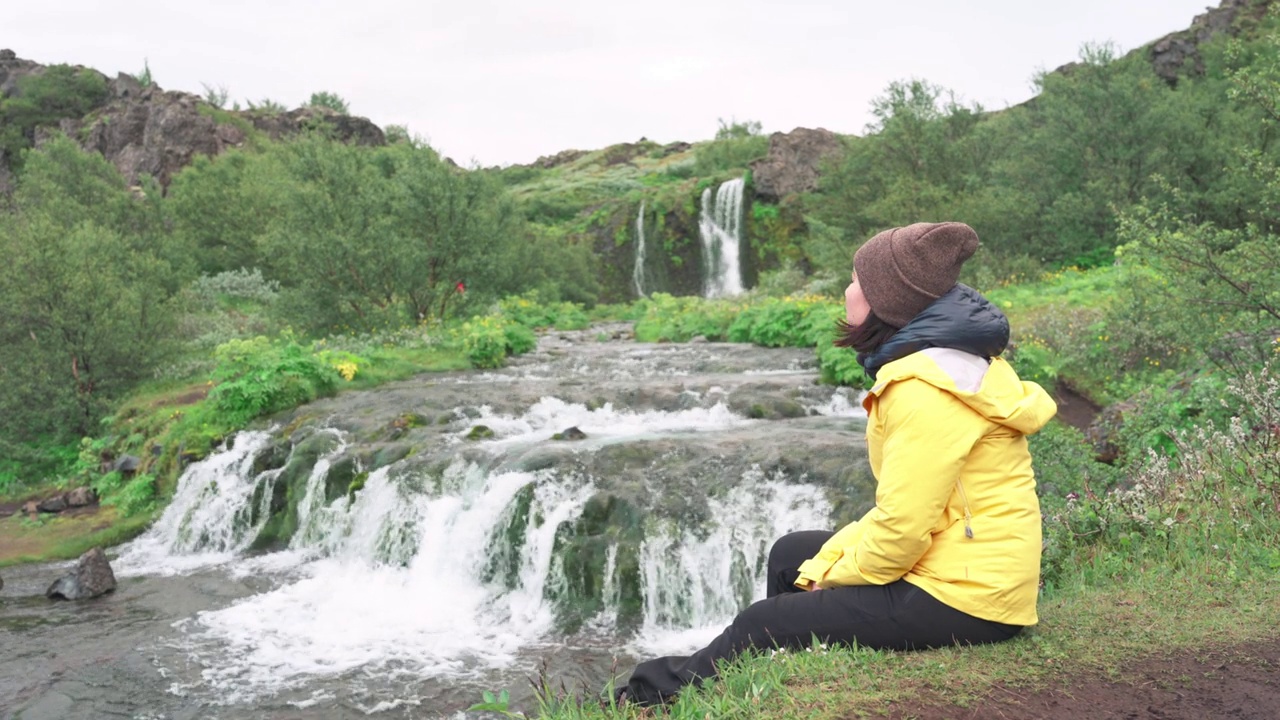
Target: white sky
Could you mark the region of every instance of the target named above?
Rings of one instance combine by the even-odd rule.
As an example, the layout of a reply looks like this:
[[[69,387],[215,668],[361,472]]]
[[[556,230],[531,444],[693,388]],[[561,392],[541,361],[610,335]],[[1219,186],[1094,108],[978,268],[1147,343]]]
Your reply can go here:
[[[401,124],[462,164],[520,164],[569,148],[592,149],[645,137],[661,142],[712,138],[720,119],[759,120],[767,133],[802,126],[859,134],[868,122],[870,101],[895,79],[922,78],[953,90],[964,99],[995,110],[1030,98],[1032,75],[1076,59],[1082,43],[1112,41],[1124,52],[1188,26],[1208,0],[969,0],[798,0],[784,3],[761,0],[653,0],[643,3],[590,0],[325,1],[46,0],[8,4],[0,15],[0,46],[36,62],[84,64],[107,74],[140,72],[146,62],[162,88],[203,94],[202,83],[224,87],[239,101],[270,98],[293,108],[320,89],[335,92],[350,102],[351,111],[380,125]]]

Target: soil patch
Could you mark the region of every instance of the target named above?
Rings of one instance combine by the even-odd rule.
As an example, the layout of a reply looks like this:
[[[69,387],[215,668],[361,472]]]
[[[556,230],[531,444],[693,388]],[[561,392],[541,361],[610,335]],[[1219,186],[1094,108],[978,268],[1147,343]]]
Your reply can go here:
[[[1194,720],[1223,719],[1274,720],[1280,716],[1280,638],[1228,648],[1201,649],[1145,659],[1123,671],[1119,679],[1095,675],[1069,677],[1051,687],[1035,690],[997,684],[985,697],[967,707],[940,705],[917,706],[892,715],[901,720],[990,720],[1001,718],[1012,720],[1061,720],[1085,718],[1100,720]]]
[[[1100,411],[1099,407],[1086,398],[1065,385],[1059,384],[1054,391],[1053,395],[1058,407],[1056,418],[1066,424],[1083,432],[1087,430]]]

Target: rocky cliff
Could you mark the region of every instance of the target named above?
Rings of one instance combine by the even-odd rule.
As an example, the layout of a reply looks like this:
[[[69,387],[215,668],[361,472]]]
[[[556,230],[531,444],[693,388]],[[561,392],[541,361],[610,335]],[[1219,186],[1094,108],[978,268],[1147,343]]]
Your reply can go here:
[[[243,144],[255,135],[277,140],[322,122],[328,125],[339,139],[363,145],[385,145],[384,132],[366,118],[343,115],[324,108],[307,107],[281,113],[221,110],[190,93],[167,91],[153,84],[145,86],[132,76],[123,73],[111,80],[91,69],[76,68],[102,76],[109,91],[104,101],[85,116],[61,118],[56,125],[37,128],[33,140],[37,146],[55,129],[78,141],[85,149],[99,152],[115,165],[130,184],[137,184],[149,175],[166,187],[172,177],[198,154],[213,155]],[[47,72],[47,67],[17,57],[13,50],[0,50],[0,99],[21,95],[23,78]],[[10,184],[10,159],[0,155],[0,192],[7,191]]]

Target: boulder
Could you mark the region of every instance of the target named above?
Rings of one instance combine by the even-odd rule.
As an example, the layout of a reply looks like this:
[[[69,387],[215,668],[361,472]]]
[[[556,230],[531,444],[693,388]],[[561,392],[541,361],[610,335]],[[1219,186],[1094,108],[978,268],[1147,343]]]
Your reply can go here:
[[[788,195],[816,189],[822,162],[827,159],[843,152],[844,147],[839,137],[833,132],[823,129],[797,128],[790,133],[773,133],[770,137],[770,147],[767,157],[751,163],[753,186],[757,196],[766,201],[776,203]]]
[[[4,583],[3,584],[3,579],[1,576],[0,579],[0,589],[3,589]]]
[[[588,436],[576,426],[572,426],[559,433],[553,434],[552,440],[576,441],[585,440]]]
[[[83,507],[91,505],[97,500],[96,492],[91,487],[83,486],[74,489],[66,494],[66,502],[69,507]]]
[[[97,597],[112,591],[117,587],[114,574],[102,549],[97,547],[88,551],[81,556],[75,569],[52,584],[46,592],[46,596],[51,599],[79,600]]]
[[[68,506],[67,497],[64,493],[50,498],[47,498],[39,502],[37,508],[40,512],[51,513],[58,513],[66,510]]]
[[[140,458],[130,455],[123,455],[114,462],[113,469],[122,473],[133,473],[137,471],[140,465]]]

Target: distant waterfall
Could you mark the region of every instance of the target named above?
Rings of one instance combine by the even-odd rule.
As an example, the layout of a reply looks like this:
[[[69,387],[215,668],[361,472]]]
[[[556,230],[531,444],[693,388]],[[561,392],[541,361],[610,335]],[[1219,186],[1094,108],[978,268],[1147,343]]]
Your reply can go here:
[[[699,229],[703,250],[704,282],[704,297],[723,297],[741,294],[744,290],[741,274],[739,257],[741,244],[743,179],[733,179],[721,184],[713,197],[709,187],[702,193]]]
[[[633,284],[638,297],[646,297],[644,286],[644,270],[646,258],[646,242],[644,232],[644,224],[645,202],[642,201],[635,223],[636,230],[635,253],[633,271]]]

